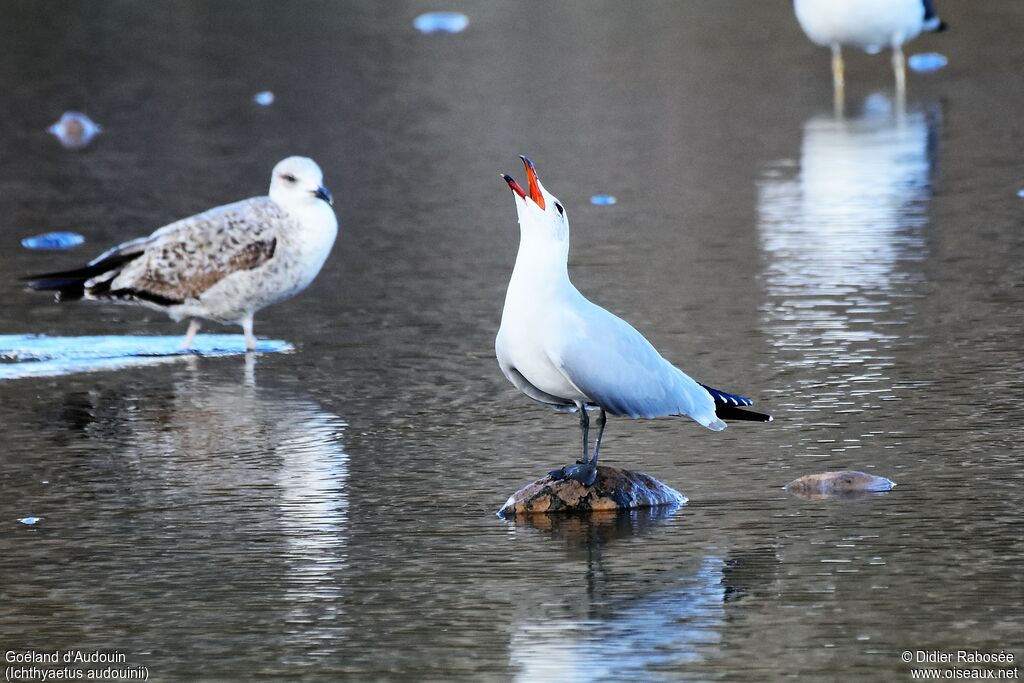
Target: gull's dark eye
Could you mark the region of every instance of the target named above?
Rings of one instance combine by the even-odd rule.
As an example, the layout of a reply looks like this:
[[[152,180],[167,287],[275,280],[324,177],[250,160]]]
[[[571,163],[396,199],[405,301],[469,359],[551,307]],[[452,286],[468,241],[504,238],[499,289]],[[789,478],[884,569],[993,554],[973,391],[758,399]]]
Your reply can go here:
[[[288,174],[284,174],[280,177],[286,181],[290,183],[295,183],[298,179],[293,175],[289,173]]]
[[[560,215],[564,215],[564,208],[560,205],[562,204],[555,202],[555,206]]]

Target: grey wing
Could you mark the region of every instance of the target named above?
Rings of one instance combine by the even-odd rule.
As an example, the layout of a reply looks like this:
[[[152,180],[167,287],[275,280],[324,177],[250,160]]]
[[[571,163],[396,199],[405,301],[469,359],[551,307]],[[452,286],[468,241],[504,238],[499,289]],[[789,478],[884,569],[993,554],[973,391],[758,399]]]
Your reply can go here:
[[[219,207],[176,222],[162,228],[149,237],[117,247],[143,248],[141,255],[128,263],[112,278],[103,283],[112,295],[129,295],[169,305],[197,298],[216,283],[235,272],[257,268],[274,257],[280,226],[293,219],[266,196]]]
[[[662,357],[642,335],[626,322],[591,303],[587,310],[580,315],[574,328],[553,343],[548,354],[568,380],[590,399],[612,414],[640,418],[649,418],[673,415],[687,415],[706,427],[717,430],[726,426],[716,417],[713,398],[705,389]]]

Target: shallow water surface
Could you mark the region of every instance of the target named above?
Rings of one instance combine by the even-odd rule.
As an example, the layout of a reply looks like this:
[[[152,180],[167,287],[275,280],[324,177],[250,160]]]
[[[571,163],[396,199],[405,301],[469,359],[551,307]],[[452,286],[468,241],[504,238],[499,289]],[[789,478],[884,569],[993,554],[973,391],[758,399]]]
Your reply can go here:
[[[61,371],[32,377],[24,369],[48,360],[0,361],[0,643],[5,651],[118,651],[157,680],[695,680],[909,680],[904,650],[1024,652],[1021,446],[1023,266],[1020,40],[1009,28],[1024,19],[1019,3],[941,4],[950,32],[916,40],[912,52],[942,52],[950,64],[934,74],[910,74],[906,101],[893,95],[888,58],[848,54],[845,116],[834,116],[827,54],[803,37],[787,3],[487,4],[325,3],[68,3],[57,14],[34,2],[11,2],[0,32],[8,53],[0,68],[3,121],[0,340],[60,339]],[[528,154],[572,218],[572,278],[585,294],[631,321],[669,358],[701,381],[754,398],[776,421],[711,433],[684,419],[609,420],[603,462],[643,470],[686,494],[690,503],[675,511],[503,521],[493,514],[515,489],[576,457],[577,420],[535,406],[505,382],[492,353],[518,237],[513,200],[498,172],[521,176],[520,154]],[[16,276],[74,265],[114,243],[217,204],[264,192],[273,163],[292,153],[316,158],[335,197],[342,231],[330,261],[308,292],[256,316],[256,333],[273,353],[180,356],[121,349],[119,358],[146,359],[99,371],[95,345],[68,342],[85,335],[156,344],[172,355],[185,327],[141,309],[63,303],[23,290]],[[844,468],[895,480],[895,490],[867,497],[802,499],[780,489],[798,476]],[[84,149],[65,149],[45,129],[68,108],[103,122],[103,133]],[[71,225],[87,244],[72,252],[26,251],[21,238]],[[421,34],[412,21],[436,9],[458,9],[470,19],[461,34]],[[198,342],[235,350],[238,330],[209,325]],[[252,101],[261,90],[275,93],[272,107]]]

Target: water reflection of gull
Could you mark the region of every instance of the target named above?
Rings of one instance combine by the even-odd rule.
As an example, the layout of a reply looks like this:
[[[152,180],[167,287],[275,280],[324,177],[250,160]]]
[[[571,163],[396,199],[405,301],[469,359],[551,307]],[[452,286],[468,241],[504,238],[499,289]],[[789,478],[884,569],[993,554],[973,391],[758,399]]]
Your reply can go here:
[[[933,111],[903,111],[883,95],[874,95],[865,102],[863,114],[854,120],[815,115],[804,124],[801,154],[795,173],[783,163],[768,169],[760,183],[758,207],[761,241],[767,262],[764,277],[768,297],[763,322],[786,367],[814,367],[824,369],[837,392],[816,391],[816,400],[839,402],[850,393],[850,383],[878,383],[891,365],[890,349],[901,338],[898,328],[913,316],[912,291],[924,276],[920,264],[927,256],[924,231],[934,153],[933,132],[939,118]],[[884,393],[888,387],[865,389]]]
[[[515,625],[510,642],[510,662],[519,681],[658,680],[657,669],[702,660],[701,646],[716,646],[721,638],[720,631],[725,613],[722,559],[708,556],[694,574],[678,578],[674,587],[613,605],[605,613],[578,618],[549,614],[554,608],[548,605],[538,608],[543,614]]]
[[[166,596],[167,618],[174,619],[174,604],[187,605],[199,596],[231,615],[244,614],[250,602],[279,615],[278,632],[295,644],[289,648],[291,662],[307,662],[326,639],[337,636],[342,571],[347,563],[348,533],[348,457],[340,440],[346,423],[304,395],[257,387],[252,374],[254,357],[250,354],[247,380],[211,383],[202,372],[176,368],[170,389],[152,382],[141,396],[119,391],[68,395],[76,402],[62,410],[72,430],[105,442],[119,441],[117,473],[105,470],[102,480],[114,479],[133,493],[117,507],[148,528],[173,529],[172,550],[160,549],[156,563],[145,568],[148,577],[168,576],[168,584],[183,587],[181,594]],[[213,568],[194,561],[196,551],[206,558],[218,558]]]
[[[211,386],[198,384],[177,394],[173,422],[169,430],[165,423],[161,431],[172,451],[180,452],[185,448],[194,449],[197,443],[207,444],[211,450],[224,448],[216,444],[230,443],[235,452],[258,454],[258,460],[249,464],[264,469],[259,463],[269,460],[273,464],[268,482],[276,496],[277,524],[287,546],[282,559],[289,565],[284,598],[289,605],[289,621],[303,624],[301,638],[311,637],[318,619],[327,615],[340,590],[337,574],[344,565],[347,540],[348,499],[347,495],[348,459],[340,439],[345,424],[338,416],[328,413],[308,399],[259,389],[253,385],[242,387],[235,385]],[[209,466],[207,472],[223,486],[221,467]],[[254,483],[264,478],[263,472],[253,471]],[[225,467],[237,471],[238,463]]]
[[[509,659],[517,680],[652,680],[652,670],[702,659],[702,646],[719,643],[727,590],[721,558],[699,555],[674,559],[665,571],[645,567],[642,557],[604,552],[610,546],[630,543],[668,528],[676,510],[651,510],[583,515],[535,515],[508,524],[517,533],[522,530],[566,546],[566,560],[579,565],[579,576],[586,579],[566,584],[564,575],[531,583],[531,599],[523,602],[523,612],[512,622]],[[558,595],[536,596],[536,585],[557,586]],[[646,580],[636,580],[639,569]],[[623,581],[620,572],[631,578]]]

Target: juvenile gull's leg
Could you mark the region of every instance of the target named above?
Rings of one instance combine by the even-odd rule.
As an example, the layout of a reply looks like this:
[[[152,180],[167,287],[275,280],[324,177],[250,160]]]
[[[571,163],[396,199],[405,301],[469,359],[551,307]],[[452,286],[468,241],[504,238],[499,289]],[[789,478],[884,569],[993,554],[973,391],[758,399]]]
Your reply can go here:
[[[183,350],[189,350],[194,339],[201,327],[201,321],[194,318],[190,320],[188,329],[182,345]]]
[[[841,117],[843,113],[844,107],[845,93],[844,60],[842,56],[840,44],[835,43],[831,45],[832,53],[832,59],[831,63],[832,69],[834,92],[834,109],[837,117]]]
[[[905,60],[902,45],[894,42],[893,46],[892,61],[895,79],[896,91],[898,97],[903,97],[906,90],[906,81]]]
[[[256,350],[256,340],[253,333],[253,315],[251,314],[242,319],[241,324],[245,336],[246,350],[251,352]]]

